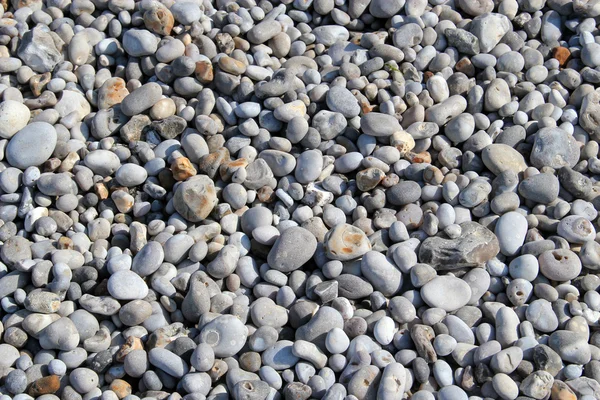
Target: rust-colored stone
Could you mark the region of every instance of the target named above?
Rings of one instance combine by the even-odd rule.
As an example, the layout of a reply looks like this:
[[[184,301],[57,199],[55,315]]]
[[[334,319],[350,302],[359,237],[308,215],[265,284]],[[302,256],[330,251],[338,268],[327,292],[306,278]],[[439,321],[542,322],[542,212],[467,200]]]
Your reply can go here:
[[[413,163],[431,163],[431,155],[426,151],[419,153],[410,152],[405,155],[405,158]]]
[[[196,61],[195,76],[200,82],[204,84],[212,82],[214,78],[214,73],[212,63],[209,61]]]
[[[197,173],[196,169],[192,165],[189,159],[185,157],[178,157],[171,165],[171,169],[174,179],[178,181],[184,181],[190,177],[196,175]]]
[[[52,78],[50,71],[42,74],[32,76],[29,81],[29,85],[32,92],[36,97],[41,95],[41,94],[45,89],[47,85]]]
[[[122,399],[127,396],[132,394],[132,389],[131,385],[127,382],[121,379],[116,379],[110,384],[109,388],[116,394],[119,399]]]
[[[234,75],[239,75],[243,74],[246,70],[246,65],[242,62],[234,58],[228,56],[224,56],[219,59],[218,64],[221,69],[226,72],[230,73]]]
[[[94,185],[94,190],[95,194],[99,197],[100,200],[105,200],[109,197],[109,192],[104,183],[100,182],[99,182]]]
[[[560,67],[564,67],[571,57],[571,54],[568,48],[562,47],[555,47],[553,50],[553,58],[557,59],[559,62]]]
[[[120,104],[123,100],[129,93],[129,91],[126,86],[126,82],[122,78],[118,77],[114,77],[106,80],[103,84],[98,91],[98,107],[101,109],[107,109],[117,104]]]
[[[43,165],[43,172],[54,172],[59,168],[61,164],[61,160],[55,157],[53,157],[46,161]]]
[[[170,35],[172,29],[174,25],[174,18],[171,12],[165,7],[162,6],[153,8],[145,12],[143,17],[146,28],[157,34],[162,35]]]
[[[31,397],[36,397],[47,394],[53,394],[59,390],[60,386],[60,380],[59,376],[55,375],[51,375],[36,380],[29,386],[28,393]]]
[[[576,394],[563,382],[559,380],[555,380],[552,387],[551,392],[551,400],[576,400],[577,398]]]
[[[272,188],[268,186],[265,186],[257,190],[257,197],[259,201],[265,203],[269,203],[273,201],[275,197],[274,192]]]
[[[64,250],[66,249],[71,251],[74,247],[73,241],[69,238],[65,236],[61,236],[58,241],[58,247],[56,247],[60,250]]]

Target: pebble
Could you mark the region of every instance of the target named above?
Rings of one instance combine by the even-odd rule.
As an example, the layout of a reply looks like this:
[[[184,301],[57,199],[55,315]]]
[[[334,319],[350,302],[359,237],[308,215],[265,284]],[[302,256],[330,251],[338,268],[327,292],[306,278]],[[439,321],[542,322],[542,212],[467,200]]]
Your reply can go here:
[[[448,275],[435,277],[425,284],[421,289],[421,295],[424,301],[431,307],[440,308],[448,312],[455,311],[464,306],[468,303],[471,297],[471,290],[468,284],[461,279]]]
[[[6,156],[9,163],[15,167],[24,170],[29,167],[39,166],[48,160],[54,151],[57,143],[57,133],[55,128],[51,125],[45,122],[34,122],[19,130],[11,139],[6,147]]]

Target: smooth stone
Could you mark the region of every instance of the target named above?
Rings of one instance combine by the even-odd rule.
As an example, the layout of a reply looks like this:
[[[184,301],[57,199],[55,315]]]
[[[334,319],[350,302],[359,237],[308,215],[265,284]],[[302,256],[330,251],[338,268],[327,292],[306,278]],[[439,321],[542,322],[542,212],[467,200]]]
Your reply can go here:
[[[523,171],[528,167],[522,155],[513,148],[504,144],[492,144],[485,147],[482,152],[482,161],[489,170],[496,175],[499,175],[505,171],[509,170],[517,174]]]
[[[547,128],[540,129],[536,135],[530,157],[530,161],[536,168],[549,167],[557,169],[567,166],[572,168],[576,165],[580,157],[580,148],[574,137],[566,132],[559,128]]]
[[[216,357],[230,357],[238,353],[245,344],[248,336],[248,328],[236,317],[232,315],[222,315],[206,324],[201,330],[199,338],[200,343],[205,343],[212,347]]]
[[[185,361],[178,355],[164,348],[153,348],[148,353],[148,359],[151,364],[172,376],[176,378],[181,378],[187,374],[189,370],[189,368]]]
[[[305,228],[297,227],[292,227],[282,232],[270,251],[267,260],[270,267],[277,270],[285,273],[294,271],[301,267],[312,258],[317,248],[317,241],[313,234]]]
[[[119,300],[136,300],[145,298],[148,294],[148,287],[144,280],[139,275],[132,271],[128,270],[120,270],[111,275],[111,276],[108,280],[107,288],[112,297]]]
[[[528,223],[526,218],[521,214],[517,212],[509,212],[503,215],[496,221],[495,234],[499,243],[501,253],[507,256],[513,256],[519,252],[525,240],[528,229]]]
[[[41,332],[39,338],[40,346],[45,349],[52,349],[65,351],[69,351],[75,349],[79,343],[80,337],[77,328],[69,318],[63,317],[49,325]]]
[[[365,134],[376,137],[386,137],[390,136],[396,132],[401,131],[402,129],[398,120],[393,116],[375,112],[371,112],[361,117],[360,124],[362,130]]]
[[[374,251],[370,251],[363,255],[361,262],[361,270],[362,274],[373,286],[375,290],[377,290],[387,297],[392,296],[398,292],[402,285],[402,274],[398,268],[382,253]]]
[[[140,114],[149,109],[161,99],[162,95],[162,89],[160,85],[154,82],[149,82],[136,89],[124,98],[121,103],[121,111],[127,116],[134,116]]]
[[[421,289],[421,295],[423,299],[429,306],[443,309],[448,312],[455,311],[464,306],[468,303],[471,297],[471,288],[466,282],[461,279],[448,275],[439,276],[426,283]]]
[[[33,122],[22,129],[11,138],[5,151],[8,162],[15,167],[23,170],[29,167],[41,165],[51,157],[55,149],[57,142],[57,132],[53,126],[45,122]]]
[[[24,128],[28,124],[30,117],[30,111],[28,107],[18,101],[12,100],[6,100],[0,103],[0,137],[6,139],[10,139],[19,131]]]
[[[358,116],[361,110],[357,100],[349,90],[341,86],[332,86],[327,93],[326,99],[327,105],[331,111],[340,113],[349,119]]]

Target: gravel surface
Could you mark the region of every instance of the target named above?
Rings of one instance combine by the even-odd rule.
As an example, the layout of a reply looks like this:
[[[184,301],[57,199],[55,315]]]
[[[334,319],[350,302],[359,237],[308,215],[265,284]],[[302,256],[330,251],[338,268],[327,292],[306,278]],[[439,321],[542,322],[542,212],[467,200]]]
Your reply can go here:
[[[600,400],[600,237],[597,232],[600,203],[600,0],[0,0],[0,400],[229,400]]]

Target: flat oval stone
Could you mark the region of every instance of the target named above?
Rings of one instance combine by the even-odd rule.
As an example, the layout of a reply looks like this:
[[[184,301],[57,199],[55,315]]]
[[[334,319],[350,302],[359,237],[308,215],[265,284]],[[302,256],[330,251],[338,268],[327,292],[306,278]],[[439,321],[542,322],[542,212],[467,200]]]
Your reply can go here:
[[[489,170],[496,175],[500,175],[504,171],[509,170],[517,174],[525,170],[527,166],[523,157],[519,152],[510,146],[503,144],[491,144],[484,148],[482,152],[482,161]]]
[[[142,299],[148,295],[148,286],[142,278],[134,272],[129,270],[120,270],[111,275],[111,276],[108,280],[107,288],[112,297],[119,300],[131,300]]]
[[[177,378],[181,378],[189,372],[189,368],[185,361],[178,355],[164,348],[153,348],[148,353],[148,359],[150,363],[170,375]]]
[[[400,290],[402,283],[402,274],[398,268],[382,253],[375,251],[370,251],[363,255],[361,262],[361,270],[362,274],[373,286],[377,290],[387,297],[392,296]]]
[[[361,117],[360,123],[363,133],[376,137],[385,137],[390,136],[395,133],[402,130],[398,119],[391,115],[375,112],[371,112]]]
[[[105,177],[113,174],[121,166],[120,161],[117,155],[113,152],[106,150],[99,150],[101,149],[89,152],[84,159],[84,161],[87,167],[97,174]]]
[[[336,226],[327,233],[324,240],[325,244],[325,250],[328,258],[343,261],[348,261],[359,257],[371,250],[371,244],[366,235],[362,230],[352,225],[346,224],[341,224]]]
[[[44,122],[33,122],[22,129],[11,138],[5,150],[7,159],[10,165],[23,170],[32,166],[39,166],[49,159],[54,151],[57,141],[57,133],[54,127],[48,123]]]
[[[199,342],[207,344],[212,347],[216,357],[230,357],[236,354],[242,349],[246,342],[248,335],[248,329],[236,316],[230,315],[222,315],[213,320],[205,325],[202,329],[199,336]]]
[[[323,169],[323,157],[320,151],[316,150],[308,150],[301,153],[296,162],[295,175],[297,181],[302,184],[307,184],[318,179]]]
[[[455,311],[464,306],[468,303],[471,297],[471,288],[466,282],[461,279],[448,275],[437,277],[425,284],[421,289],[421,295],[423,299],[429,306],[443,309],[448,312]]]
[[[526,218],[521,214],[517,212],[508,212],[500,217],[496,223],[495,234],[498,240],[502,254],[509,256],[517,254],[523,245],[528,229],[528,223]]]
[[[331,111],[338,112],[348,118],[352,118],[358,116],[361,110],[357,100],[349,90],[341,86],[332,86],[327,93],[326,100],[327,105]]]
[[[283,232],[276,241],[269,253],[267,260],[270,267],[277,270],[285,273],[294,271],[302,266],[312,258],[317,248],[317,241],[313,234],[305,228],[297,227],[291,227]]]
[[[162,89],[160,85],[154,82],[149,82],[136,89],[124,98],[121,103],[121,111],[127,116],[133,116],[141,113],[150,108],[160,100],[162,96]]]

